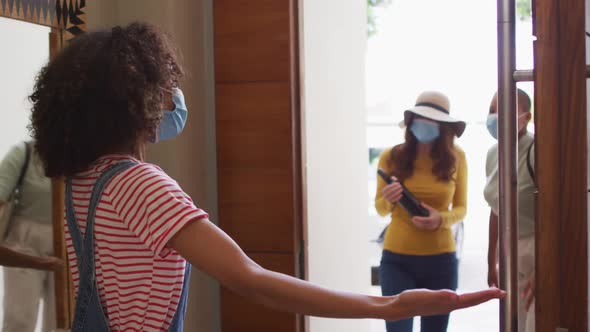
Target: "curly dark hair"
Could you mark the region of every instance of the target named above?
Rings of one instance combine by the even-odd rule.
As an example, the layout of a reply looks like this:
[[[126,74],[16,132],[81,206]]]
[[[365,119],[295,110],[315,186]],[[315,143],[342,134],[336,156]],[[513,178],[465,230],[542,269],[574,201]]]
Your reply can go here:
[[[433,167],[432,172],[440,181],[449,181],[453,179],[453,175],[456,170],[456,161],[457,157],[454,145],[455,132],[453,128],[450,124],[442,122],[438,122],[440,126],[440,135],[433,143],[430,155],[433,161]],[[389,165],[394,171],[394,175],[402,182],[413,175],[414,165],[418,151],[418,140],[410,130],[406,130],[405,137],[405,142],[394,147],[391,151],[388,160]],[[409,128],[413,120],[418,117],[414,115],[409,121],[407,128]]]
[[[163,99],[163,89],[169,89],[177,85],[183,74],[175,49],[166,35],[152,25],[137,22],[124,27],[115,27],[111,30],[90,32],[76,37],[38,73],[33,93],[29,98],[33,104],[30,129],[37,150],[44,164],[46,175],[50,177],[71,176],[88,168],[96,159],[105,154],[135,151],[142,139],[154,134],[162,117]]]

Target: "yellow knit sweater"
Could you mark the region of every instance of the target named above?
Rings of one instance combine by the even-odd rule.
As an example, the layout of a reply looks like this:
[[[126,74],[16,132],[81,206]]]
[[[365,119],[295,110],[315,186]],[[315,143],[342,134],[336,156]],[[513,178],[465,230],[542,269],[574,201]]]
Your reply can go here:
[[[398,254],[417,255],[433,255],[454,252],[455,248],[454,238],[450,227],[464,218],[466,213],[467,193],[467,166],[464,152],[456,146],[456,169],[452,180],[443,182],[437,179],[432,171],[433,163],[429,155],[425,153],[419,153],[414,164],[413,175],[404,181],[404,186],[421,201],[440,211],[442,221],[441,226],[433,231],[420,230],[411,223],[411,217],[399,204],[391,204],[382,197],[382,188],[387,185],[379,176],[375,201],[375,206],[378,213],[383,216],[391,215],[391,222],[385,235],[384,249]],[[386,149],[380,157],[379,166],[389,174],[394,174],[393,170],[388,164],[387,160],[392,149]]]

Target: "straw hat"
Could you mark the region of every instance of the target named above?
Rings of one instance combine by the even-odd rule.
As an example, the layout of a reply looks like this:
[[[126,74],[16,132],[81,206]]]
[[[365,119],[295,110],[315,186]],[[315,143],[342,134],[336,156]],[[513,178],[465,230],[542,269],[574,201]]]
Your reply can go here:
[[[406,127],[411,118],[412,113],[435,121],[448,123],[451,124],[457,137],[461,136],[465,130],[466,124],[465,122],[454,118],[450,116],[450,102],[447,96],[439,92],[433,91],[427,91],[420,94],[417,99],[414,107],[404,112],[404,120],[399,124],[402,128]]]

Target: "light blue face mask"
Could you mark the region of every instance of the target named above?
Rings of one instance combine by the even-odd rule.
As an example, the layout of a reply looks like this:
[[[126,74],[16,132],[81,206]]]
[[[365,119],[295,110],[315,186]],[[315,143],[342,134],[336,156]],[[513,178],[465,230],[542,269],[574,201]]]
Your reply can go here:
[[[416,138],[420,143],[430,143],[440,136],[440,131],[439,124],[435,122],[424,119],[414,119],[411,124],[410,129]]]
[[[486,126],[491,136],[495,139],[497,139],[498,127],[498,114],[496,113],[492,113],[494,114],[489,114],[486,121]]]
[[[163,117],[159,126],[156,138],[152,139],[153,143],[171,139],[179,135],[183,130],[187,120],[188,112],[182,91],[175,87],[172,92],[172,99],[175,105],[175,109],[171,111],[163,111]]]
[[[497,140],[498,138],[498,115],[497,113],[493,113],[488,115],[486,122],[486,126],[490,134],[493,138]],[[517,121],[519,121],[524,116],[529,113],[522,113],[518,115]],[[518,131],[523,130],[520,126],[520,122],[517,123],[518,127]]]

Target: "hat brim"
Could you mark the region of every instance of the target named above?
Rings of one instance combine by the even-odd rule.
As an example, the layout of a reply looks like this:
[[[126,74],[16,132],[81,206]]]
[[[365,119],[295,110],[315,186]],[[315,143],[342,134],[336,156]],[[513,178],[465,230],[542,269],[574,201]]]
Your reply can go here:
[[[404,111],[404,120],[399,123],[400,127],[405,128],[413,113],[422,117],[430,119],[435,121],[447,123],[451,124],[454,130],[457,137],[460,137],[463,133],[466,127],[466,123],[465,122],[451,117],[450,115],[433,108],[426,106],[416,106],[412,109]]]

